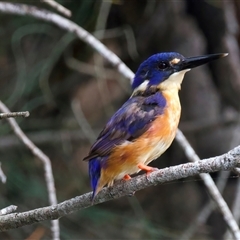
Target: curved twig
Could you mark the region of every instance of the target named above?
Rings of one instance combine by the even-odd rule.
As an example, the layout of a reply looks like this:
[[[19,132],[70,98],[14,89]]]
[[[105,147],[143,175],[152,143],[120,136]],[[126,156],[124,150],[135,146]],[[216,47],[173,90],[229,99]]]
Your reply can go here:
[[[49,202],[52,206],[53,205],[57,204],[57,200],[55,187],[53,175],[52,170],[51,162],[49,158],[26,136],[19,126],[14,118],[7,118],[6,120],[8,121],[14,132],[19,139],[24,143],[27,148],[29,148],[33,155],[43,162],[45,175],[46,183],[48,192]],[[59,240],[59,222],[59,220],[52,221],[52,226],[53,238],[57,240],[58,238]],[[10,112],[8,108],[0,101],[0,111],[5,112],[3,113],[8,113]]]
[[[53,0],[41,0],[42,2],[47,4],[58,11],[58,12],[63,14],[64,15],[68,17],[71,17],[72,14],[70,10],[66,8],[57,2]]]
[[[50,22],[56,25],[60,28],[64,29],[74,34],[78,37],[83,41],[88,44],[106,59],[124,76],[132,81],[132,79],[134,76],[133,72],[121,61],[119,57],[118,57],[103,44],[95,38],[95,37],[72,21],[52,12],[32,6],[24,4],[19,4],[3,2],[0,2],[0,12],[18,15],[27,15],[45,21]]]

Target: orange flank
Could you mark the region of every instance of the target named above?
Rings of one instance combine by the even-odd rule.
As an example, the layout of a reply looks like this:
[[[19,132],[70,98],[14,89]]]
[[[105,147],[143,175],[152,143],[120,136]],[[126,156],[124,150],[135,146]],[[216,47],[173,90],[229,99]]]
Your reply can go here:
[[[164,153],[168,148],[171,144],[176,135],[176,131],[178,126],[180,116],[181,108],[177,92],[173,90],[163,90],[162,93],[166,100],[167,104],[162,115],[157,116],[155,120],[151,124],[148,130],[139,137],[133,141],[127,141],[122,144],[115,147],[112,151],[106,163],[105,167],[101,169],[101,175],[97,187],[96,194],[106,185],[111,186],[115,180],[122,179],[128,179],[127,175],[130,177],[129,175],[137,173],[141,170],[145,170],[148,173],[155,169],[147,166],[150,162],[156,159]]]

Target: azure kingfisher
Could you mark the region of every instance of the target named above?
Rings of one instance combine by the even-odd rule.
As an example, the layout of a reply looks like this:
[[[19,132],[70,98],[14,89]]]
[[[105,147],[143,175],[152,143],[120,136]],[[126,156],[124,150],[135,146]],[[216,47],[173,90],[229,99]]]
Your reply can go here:
[[[228,55],[225,53],[214,54],[187,58],[176,52],[166,52],[153,55],[146,60],[139,66],[132,83],[133,92],[131,96],[115,114],[110,119],[91,148],[88,156],[84,158],[89,163],[89,173],[92,189],[93,189],[92,200],[105,185],[111,186],[115,180],[122,179],[128,180],[132,174],[136,173],[143,170],[149,173],[158,169],[148,166],[148,164],[162,155],[169,147],[175,137],[179,122],[181,111],[181,107],[178,92],[180,89],[185,73],[193,68]]]

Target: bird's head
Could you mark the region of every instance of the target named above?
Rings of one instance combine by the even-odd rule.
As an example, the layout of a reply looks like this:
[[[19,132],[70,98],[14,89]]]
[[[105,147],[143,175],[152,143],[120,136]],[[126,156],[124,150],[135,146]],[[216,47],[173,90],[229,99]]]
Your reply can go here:
[[[185,73],[195,67],[205,64],[209,62],[228,55],[224,53],[207,55],[204,56],[192,57],[187,58],[178,53],[174,52],[166,52],[164,53],[160,53],[153,55],[143,62],[139,67],[136,73],[133,81],[132,86],[134,93],[147,91],[146,90],[151,87],[155,87],[162,90],[175,88],[180,89],[181,84]]]

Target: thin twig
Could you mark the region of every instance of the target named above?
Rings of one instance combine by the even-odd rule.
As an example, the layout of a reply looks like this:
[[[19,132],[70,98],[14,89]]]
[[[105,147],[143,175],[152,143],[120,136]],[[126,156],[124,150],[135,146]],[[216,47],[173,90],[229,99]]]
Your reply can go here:
[[[129,55],[133,60],[138,58],[139,56],[139,52],[138,54],[136,40],[133,29],[128,25],[125,25],[123,26],[110,29],[98,30],[93,32],[94,36],[98,39],[100,40],[110,38],[115,38],[120,37],[123,35],[126,39],[127,50]],[[102,34],[104,31],[104,35]]]
[[[232,170],[232,171],[239,176],[240,176],[240,168],[238,167],[237,167]]]
[[[220,127],[224,125],[237,123],[238,122],[237,115],[226,116],[222,115],[221,116],[221,117],[217,119],[212,120],[212,119],[197,120],[191,121],[184,121],[180,123],[179,127],[182,131],[186,133],[189,132],[194,132],[194,133],[202,131],[207,131],[208,129],[212,129],[218,127]]]
[[[96,138],[96,134],[95,133],[89,124],[85,116],[84,115],[83,111],[82,111],[80,102],[76,100],[72,100],[71,104],[71,108],[76,119],[78,123],[81,128],[81,129],[85,136],[85,137],[90,141],[88,142],[92,144],[95,140]]]
[[[60,4],[53,0],[41,0],[42,2],[47,4],[58,11],[60,13],[61,13],[67,17],[71,17],[72,15],[71,11]]]
[[[25,117],[26,118],[30,116],[29,112],[27,111],[23,112],[17,112],[1,113],[0,115],[0,119],[11,118],[21,117]]]
[[[6,183],[7,178],[3,171],[1,167],[1,161],[0,164],[0,178],[2,182],[2,183]]]
[[[43,162],[45,175],[46,183],[48,192],[49,200],[50,205],[55,205],[57,204],[57,200],[55,187],[51,163],[50,159],[38,148],[34,144],[34,143],[30,141],[30,139],[26,136],[17,123],[15,119],[11,118],[7,118],[7,120],[12,128],[17,137],[24,143],[26,147],[30,149],[33,155]],[[59,222],[58,220],[54,220],[53,222],[52,220],[52,227],[53,239],[59,239]],[[8,108],[0,101],[0,109],[1,111],[6,113],[10,112]]]
[[[232,210],[234,218],[239,222],[240,216],[240,200],[239,202],[240,196],[240,180],[238,179],[237,187],[235,192],[236,194],[233,204]],[[227,231],[224,235],[224,239],[227,240],[231,238],[230,233],[230,231]]]
[[[32,6],[24,4],[9,3],[5,2],[0,2],[0,12],[11,14],[20,15],[24,16],[27,15],[44,21],[53,23],[60,28],[64,29],[74,34],[83,41],[89,45],[112,64],[122,75],[132,81],[134,76],[134,73],[121,61],[119,57],[111,51],[103,44],[92,35],[84,29],[79,26],[75,23],[70,20],[63,17],[55,13]]]
[[[201,173],[200,176],[204,182],[205,186],[206,186],[209,193],[221,212],[229,228],[229,229],[235,238],[236,239],[240,239],[240,231],[238,225],[233,216],[233,215],[224,199],[219,191],[210,175],[206,173]],[[177,132],[176,138],[184,150],[186,155],[190,161],[195,162],[199,161],[200,159],[195,152],[183,134],[179,129]]]
[[[187,163],[176,166],[169,167],[155,171],[147,175],[145,174],[135,177],[128,181],[119,181],[115,183],[113,187],[105,188],[97,195],[93,203],[91,200],[92,193],[87,193],[65,201],[57,205],[40,208],[21,213],[10,214],[6,216],[0,216],[0,231],[4,231],[46,220],[57,219],[63,216],[65,216],[79,210],[101,203],[132,194],[133,192],[141,190],[151,186],[179,179],[197,175],[201,173],[208,173],[223,170],[231,170],[240,162],[240,145],[227,153],[219,156],[191,163]],[[240,239],[237,229],[234,230],[234,235],[236,239]]]
[[[96,77],[98,76],[95,70],[95,68],[98,72],[100,70],[98,66],[93,67],[95,66],[92,65],[84,62],[82,62],[72,57],[68,57],[70,58],[66,58],[65,62],[68,67],[76,71]],[[112,78],[113,80],[116,76],[116,71],[106,68],[104,70],[107,78]]]
[[[192,221],[190,225],[188,225],[186,230],[184,230],[184,231],[179,238],[179,240],[186,240],[194,238],[192,237],[194,233],[194,232],[198,230],[200,226],[202,226],[207,220],[211,214],[214,209],[216,208],[216,204],[210,199],[210,200],[199,212],[198,216]],[[217,184],[216,184],[218,188],[220,193],[222,193],[227,183],[227,181],[223,181],[223,179],[227,179],[230,173],[229,171],[221,171],[220,175],[218,178]]]
[[[114,109],[111,103],[110,99],[110,95],[109,88],[108,88],[106,76],[104,68],[104,59],[100,56],[95,54],[93,55],[94,65],[94,71],[96,72],[97,78],[97,86],[99,90],[100,96],[100,102],[101,100],[104,106],[108,105],[107,106],[102,109],[105,111],[106,116],[110,117],[114,111]],[[96,23],[95,30],[99,30],[100,29],[105,30],[107,22],[107,20],[110,10],[111,6],[111,2],[107,2],[101,1],[99,12]],[[104,31],[102,31],[102,36],[104,35]]]
[[[232,212],[234,217],[237,222],[239,222],[240,218],[240,179],[238,178],[236,190],[235,192],[235,196],[232,207]],[[238,125],[237,125],[235,130],[233,133],[231,144],[230,143],[231,147],[232,147],[236,145],[236,143],[239,143],[240,139],[239,133],[240,129],[240,113],[238,116]],[[227,240],[231,238],[230,232],[228,229],[224,235],[224,239]],[[234,169],[236,173],[236,168],[235,169]],[[237,168],[238,169],[237,172],[239,169]]]
[[[33,142],[38,145],[43,144],[56,143],[60,143],[72,141],[76,141],[81,142],[79,141],[85,142],[87,141],[83,131],[82,131],[78,129],[74,129],[72,130],[59,130],[40,131],[28,133],[28,138]],[[11,149],[15,147],[19,147],[23,146],[19,140],[18,140],[14,134],[10,134],[12,135],[5,135],[0,137],[0,148],[8,149],[10,148]],[[102,130],[100,129],[93,129],[94,134],[97,136],[97,134]]]
[[[15,212],[18,207],[14,205],[11,205],[7,207],[0,210],[0,215],[5,215]]]

